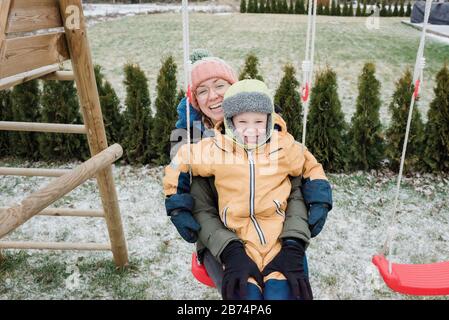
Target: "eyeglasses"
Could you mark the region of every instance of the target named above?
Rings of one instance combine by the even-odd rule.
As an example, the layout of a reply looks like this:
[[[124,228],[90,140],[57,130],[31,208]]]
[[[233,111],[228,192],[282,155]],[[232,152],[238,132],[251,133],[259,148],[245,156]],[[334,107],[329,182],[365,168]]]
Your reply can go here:
[[[218,95],[223,96],[226,91],[229,87],[230,85],[227,81],[223,80],[218,80],[210,87],[202,86],[197,89],[195,93],[196,98],[199,100],[204,100],[208,98],[210,93],[210,90],[212,90]]]

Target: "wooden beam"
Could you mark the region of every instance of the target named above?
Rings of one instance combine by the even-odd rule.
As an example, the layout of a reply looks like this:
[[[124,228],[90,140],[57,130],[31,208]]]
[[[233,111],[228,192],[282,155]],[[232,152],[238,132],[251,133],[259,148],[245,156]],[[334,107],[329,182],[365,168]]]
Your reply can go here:
[[[67,49],[64,32],[57,32],[55,33],[51,33],[22,37],[13,38],[4,40],[5,44],[4,55],[0,63],[0,78],[9,77],[24,72],[30,71],[48,65],[62,62],[70,58]]]
[[[79,250],[102,251],[111,250],[110,244],[86,243],[75,243],[53,242],[29,242],[7,241],[0,241],[0,249],[26,249],[49,250]]]
[[[67,81],[73,81],[75,80],[74,75],[72,71],[57,71],[52,73],[51,73],[42,77],[41,79],[44,80],[48,80]]]
[[[0,130],[11,131],[41,132],[58,133],[82,134],[86,134],[87,131],[84,125],[64,124],[45,123],[23,122],[4,121],[0,121]]]
[[[102,210],[83,210],[79,209],[59,208],[46,208],[37,214],[37,215],[44,216],[49,216],[66,217],[70,216],[71,217],[97,217],[101,218],[102,216],[104,219],[104,214]],[[0,211],[1,210],[9,209],[7,207],[0,207]]]
[[[4,56],[5,47],[6,31],[8,17],[11,0],[0,0],[0,62],[1,62]]]
[[[83,13],[81,0],[60,0],[60,10],[66,35],[67,44],[70,54],[74,74],[80,100],[81,109],[85,125],[88,130],[88,140],[90,149],[92,156],[107,148],[107,141],[96,83],[89,42],[87,38],[87,30]],[[96,175],[97,179],[108,229],[113,254],[116,265],[122,267],[128,264],[128,254],[126,244],[120,213],[116,189],[114,183],[111,167],[107,167]],[[76,13],[72,8],[77,8]]]
[[[62,21],[59,10],[58,0],[14,0],[10,9],[10,11],[6,33],[19,32],[28,32],[43,29],[62,27]]]
[[[52,177],[59,177],[65,174],[70,172],[72,170],[64,169],[50,169],[28,168],[20,168],[4,167],[0,167],[0,175],[9,176],[29,176]]]
[[[12,76],[0,79],[0,90],[5,90],[10,88],[14,86],[34,79],[39,78],[47,74],[51,74],[60,69],[59,65],[53,64],[55,65],[51,65],[45,66],[40,68],[25,72]]]
[[[20,204],[5,210],[0,210],[0,239],[24,223],[38,213],[60,198],[68,193],[91,177],[97,174],[106,167],[110,168],[112,163],[122,156],[123,150],[120,145],[115,144],[108,148],[64,175],[51,181],[47,186],[32,194],[26,197]]]

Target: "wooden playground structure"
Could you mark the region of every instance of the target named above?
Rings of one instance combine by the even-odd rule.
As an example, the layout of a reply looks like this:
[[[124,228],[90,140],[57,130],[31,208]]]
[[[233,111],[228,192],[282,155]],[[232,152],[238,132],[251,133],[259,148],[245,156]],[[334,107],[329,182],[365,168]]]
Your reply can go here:
[[[79,134],[86,134],[92,158],[71,170],[19,168],[0,167],[0,175],[38,176],[57,177],[44,187],[28,196],[19,204],[10,208],[0,208],[0,239],[14,230],[36,215],[83,217],[105,217],[111,244],[80,243],[0,241],[0,249],[98,250],[111,250],[116,265],[122,267],[128,265],[128,254],[112,172],[112,165],[124,152],[118,143],[108,147],[86,29],[81,0],[0,0],[0,90],[4,90],[33,79],[39,79],[63,81],[75,81],[81,107],[84,125],[17,122],[0,121],[0,130],[45,132]],[[47,207],[93,176],[97,179],[103,210],[83,210]],[[71,60],[72,71],[62,69],[63,62]]]

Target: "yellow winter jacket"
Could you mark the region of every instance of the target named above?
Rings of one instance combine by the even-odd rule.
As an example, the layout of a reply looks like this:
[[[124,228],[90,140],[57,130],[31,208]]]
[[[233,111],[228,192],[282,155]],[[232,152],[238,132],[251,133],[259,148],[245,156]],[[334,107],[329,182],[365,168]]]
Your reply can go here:
[[[204,139],[197,143],[190,146],[190,160],[188,145],[183,145],[171,162],[165,169],[165,176],[163,180],[165,196],[170,197],[178,195],[178,200],[182,202],[186,198],[181,195],[183,189],[182,185],[188,184],[189,172],[189,162],[192,176],[198,175],[204,177],[215,176],[215,185],[218,193],[220,218],[225,226],[236,233],[239,238],[243,240],[247,254],[258,266],[261,271],[277,254],[281,247],[279,237],[282,231],[288,197],[291,191],[291,185],[289,176],[302,176],[311,180],[319,179],[327,180],[321,164],[318,163],[314,156],[288,133],[284,120],[279,115],[273,114],[274,126],[278,130],[273,130],[270,138],[266,143],[255,150],[246,150],[231,137],[223,133],[223,123],[218,123],[215,128],[215,136]],[[264,279],[286,279],[279,273],[273,273]],[[179,207],[189,208],[189,205],[179,204]]]

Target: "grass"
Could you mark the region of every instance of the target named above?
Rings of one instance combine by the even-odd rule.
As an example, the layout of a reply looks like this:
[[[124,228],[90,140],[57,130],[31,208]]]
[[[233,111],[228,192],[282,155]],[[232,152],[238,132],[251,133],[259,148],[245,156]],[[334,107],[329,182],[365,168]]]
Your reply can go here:
[[[315,62],[319,69],[327,65],[337,71],[340,98],[348,122],[355,109],[355,102],[357,94],[357,79],[365,61],[374,61],[377,66],[377,76],[382,85],[382,100],[381,117],[385,124],[389,122],[387,107],[394,89],[394,83],[406,68],[414,66],[420,36],[420,32],[399,22],[404,18],[380,18],[380,29],[369,30],[365,26],[366,18],[350,17],[336,17],[318,16],[317,21],[316,52]],[[207,48],[214,54],[226,60],[238,71],[243,67],[244,56],[252,51],[259,57],[261,73],[273,92],[276,88],[283,74],[282,66],[289,61],[296,67],[298,80],[302,79],[299,67],[304,56],[307,18],[303,15],[249,14],[205,14],[195,13],[190,15],[190,48]],[[95,24],[89,30],[89,37],[95,63],[102,65],[107,76],[123,101],[125,94],[123,84],[123,65],[128,62],[138,63],[147,74],[152,97],[154,102],[156,79],[163,59],[169,55],[173,55],[178,66],[178,77],[180,86],[183,80],[182,43],[182,26],[180,14],[167,13],[163,14],[128,17]],[[434,78],[437,72],[449,58],[449,45],[428,37],[425,52],[427,64],[420,108],[425,119],[428,105],[433,96]]]

